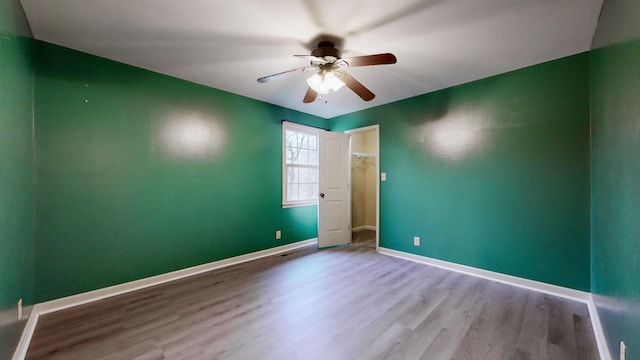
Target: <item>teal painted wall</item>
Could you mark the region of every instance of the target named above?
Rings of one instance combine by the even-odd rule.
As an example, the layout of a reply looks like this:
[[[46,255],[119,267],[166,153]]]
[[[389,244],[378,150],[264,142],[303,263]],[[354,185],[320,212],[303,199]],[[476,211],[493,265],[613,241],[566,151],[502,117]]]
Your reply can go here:
[[[36,289],[39,302],[315,237],[317,233],[316,206],[281,209],[281,123],[283,119],[323,127],[328,125],[326,120],[56,46],[38,42],[35,104],[37,159]],[[283,240],[274,240],[274,233],[281,229]]]
[[[619,341],[624,340],[628,348],[627,359],[640,359],[640,97],[640,6],[640,2],[633,0],[605,1],[595,38],[591,55],[592,170],[592,216],[591,220],[592,252],[591,287],[610,350],[614,359],[619,358]]]
[[[387,173],[387,181],[381,183],[380,246],[585,291],[590,290],[589,273],[589,55],[585,53],[429,94],[332,119],[332,130],[342,130],[380,123],[381,171]],[[413,247],[413,235],[422,237],[422,247]]]
[[[18,300],[22,298],[25,305],[33,303],[34,297],[34,237],[33,138],[32,134],[33,84],[34,78],[31,62],[31,45],[30,32],[20,4],[18,0],[0,1],[0,359],[10,358],[17,343],[23,326],[23,322],[17,322],[16,309]]]
[[[33,299],[34,246],[33,241],[33,151],[32,128],[33,90],[33,72],[30,59],[31,45],[28,28],[18,1],[2,1],[0,7],[0,198],[0,311],[15,307],[18,299],[22,298],[27,303],[31,303]]]

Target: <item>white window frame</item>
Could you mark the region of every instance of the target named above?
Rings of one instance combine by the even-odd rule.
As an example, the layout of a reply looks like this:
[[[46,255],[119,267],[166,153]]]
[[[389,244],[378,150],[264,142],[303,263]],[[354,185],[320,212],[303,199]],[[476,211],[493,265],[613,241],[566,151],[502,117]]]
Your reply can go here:
[[[288,167],[286,155],[286,134],[287,130],[298,131],[308,133],[315,134],[316,138],[316,145],[319,146],[319,134],[322,129],[303,125],[287,121],[283,121],[282,124],[282,207],[285,208],[314,205],[318,205],[318,200],[317,196],[312,199],[298,200],[288,200],[288,193],[287,173]],[[314,169],[318,170],[318,165],[316,165]]]

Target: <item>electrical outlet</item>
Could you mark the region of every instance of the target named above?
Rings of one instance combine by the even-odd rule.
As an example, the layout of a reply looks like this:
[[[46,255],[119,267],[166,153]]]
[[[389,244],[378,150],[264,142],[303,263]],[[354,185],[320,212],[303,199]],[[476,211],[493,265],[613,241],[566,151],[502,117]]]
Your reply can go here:
[[[420,246],[420,237],[416,236],[414,236],[414,246]]]
[[[23,314],[22,299],[19,299],[18,303],[17,304],[17,319],[19,322],[22,318]]]
[[[275,234],[275,236],[276,240],[280,240],[281,238],[281,230],[277,230]]]
[[[625,344],[624,341],[620,341],[620,360],[626,360],[627,349]]]

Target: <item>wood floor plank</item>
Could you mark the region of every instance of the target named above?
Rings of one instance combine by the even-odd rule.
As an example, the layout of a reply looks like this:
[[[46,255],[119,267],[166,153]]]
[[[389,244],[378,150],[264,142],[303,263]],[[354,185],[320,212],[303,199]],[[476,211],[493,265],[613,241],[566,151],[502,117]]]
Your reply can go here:
[[[436,338],[442,329],[448,326],[457,326],[460,320],[460,316],[466,309],[461,309],[458,312],[447,300],[439,303],[420,325],[413,330],[403,342],[397,344],[386,353],[382,358],[387,359],[420,359],[427,350],[429,346]]]
[[[549,296],[542,294],[533,292],[529,294],[522,326],[519,332],[516,347],[511,357],[512,359],[529,360],[542,359],[546,357],[547,350],[548,328],[548,322],[549,314],[548,309],[545,305]]]
[[[360,359],[599,359],[586,304],[579,303],[441,269],[378,254],[371,239],[361,238],[355,245],[321,250],[310,247],[216,270],[42,316],[39,320],[26,359],[90,359],[94,360],[133,359],[147,360],[160,359],[253,359],[276,360],[299,359]]]
[[[459,345],[472,323],[474,318],[481,312],[487,300],[487,296],[474,296],[465,296],[465,300],[456,306],[454,313],[457,317],[452,321],[446,322],[438,334],[419,359],[427,360],[439,358],[448,359],[456,352]]]
[[[550,307],[548,333],[548,345],[547,358],[551,360],[559,359],[574,360],[578,360],[577,348],[575,334],[574,321],[572,307],[570,303],[558,298],[549,298]]]
[[[456,351],[450,359],[462,359],[466,360],[475,359],[484,359],[484,354],[490,351],[491,346],[493,346],[493,331],[495,327],[495,323],[500,317],[502,313],[502,298],[505,285],[496,283],[489,283],[486,289],[489,294],[488,298],[480,312],[474,319],[470,327],[461,341]]]
[[[509,287],[501,300],[502,306],[501,314],[495,322],[490,342],[491,344],[484,356],[485,359],[506,359],[511,353],[515,352],[517,343],[519,330],[522,328],[525,308],[522,304],[526,304],[529,292],[521,289],[516,289]]]

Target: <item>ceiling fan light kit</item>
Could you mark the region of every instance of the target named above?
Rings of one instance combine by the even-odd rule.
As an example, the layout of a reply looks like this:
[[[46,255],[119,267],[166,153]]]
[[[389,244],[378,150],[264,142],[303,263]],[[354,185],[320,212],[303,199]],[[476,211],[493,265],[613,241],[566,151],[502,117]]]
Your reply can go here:
[[[320,94],[327,94],[330,92],[336,92],[346,84],[335,74],[337,73],[332,70],[327,71],[321,71],[315,74],[308,79],[307,80],[307,85],[315,91]]]
[[[342,58],[341,52],[336,48],[332,42],[325,41],[321,41],[316,49],[312,51],[310,55],[293,55],[310,61],[310,66],[291,70],[262,77],[256,80],[260,83],[264,83],[296,73],[310,71],[315,71],[316,73],[307,79],[308,90],[303,99],[303,103],[311,103],[317,98],[318,94],[326,94],[337,91],[345,85],[365,101],[370,101],[376,96],[373,93],[344,70],[344,69],[350,67],[393,64],[397,62],[396,57],[390,53],[386,53],[348,58]]]

